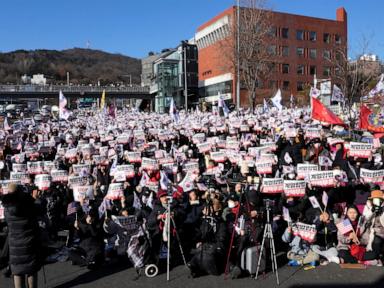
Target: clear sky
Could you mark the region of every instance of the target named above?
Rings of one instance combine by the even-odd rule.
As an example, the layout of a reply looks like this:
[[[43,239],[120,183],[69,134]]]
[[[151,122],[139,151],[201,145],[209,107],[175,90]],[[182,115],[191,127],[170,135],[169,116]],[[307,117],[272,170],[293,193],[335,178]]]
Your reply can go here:
[[[182,39],[192,39],[197,27],[230,6],[235,4],[235,0],[99,0],[1,0],[0,29],[0,51],[4,52],[19,49],[55,49],[60,50],[75,47],[86,47],[88,40],[91,48],[114,52],[140,58],[146,56],[149,51],[159,51],[164,48],[176,47]],[[361,40],[364,35],[369,41],[369,52],[377,54],[384,60],[384,0],[269,0],[268,4],[273,10],[323,18],[335,19],[336,8],[343,6],[347,10],[349,23],[349,43],[351,57],[361,51]]]

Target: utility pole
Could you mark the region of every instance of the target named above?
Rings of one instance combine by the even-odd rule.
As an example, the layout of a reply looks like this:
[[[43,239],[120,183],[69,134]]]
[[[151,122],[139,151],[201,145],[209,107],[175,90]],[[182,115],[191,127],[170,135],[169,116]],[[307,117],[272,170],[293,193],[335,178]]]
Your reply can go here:
[[[69,73],[68,71],[67,74],[67,86],[70,86]]]
[[[187,63],[186,57],[187,55],[186,51],[187,53],[186,45],[184,48],[184,88],[185,106],[185,110],[187,113],[188,109],[188,96],[187,79],[187,69],[186,65]]]
[[[236,90],[236,106],[238,112],[240,108],[240,2],[241,1],[237,0],[237,74],[236,79],[237,77]]]

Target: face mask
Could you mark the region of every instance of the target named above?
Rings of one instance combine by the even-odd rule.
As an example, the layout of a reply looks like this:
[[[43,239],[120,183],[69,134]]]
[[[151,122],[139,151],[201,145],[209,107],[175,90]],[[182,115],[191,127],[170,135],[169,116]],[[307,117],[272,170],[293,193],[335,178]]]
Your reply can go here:
[[[293,173],[289,173],[288,176],[288,178],[292,180],[293,179],[295,179],[295,174]]]
[[[287,201],[286,203],[288,207],[290,207],[294,206],[294,201]]]
[[[231,200],[229,201],[228,202],[228,208],[232,209],[235,208],[235,202]]]
[[[372,201],[373,205],[376,206],[380,207],[381,205],[381,199],[377,198],[374,198]]]

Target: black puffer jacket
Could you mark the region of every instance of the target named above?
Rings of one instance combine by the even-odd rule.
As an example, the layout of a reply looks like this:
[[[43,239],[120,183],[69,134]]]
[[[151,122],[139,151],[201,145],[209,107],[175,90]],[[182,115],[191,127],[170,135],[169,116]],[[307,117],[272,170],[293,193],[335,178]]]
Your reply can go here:
[[[35,273],[40,270],[41,264],[40,257],[41,253],[39,237],[39,229],[36,214],[36,210],[33,197],[19,189],[13,193],[2,196],[2,202],[5,208],[5,219],[8,225],[9,231],[9,238],[10,260],[11,270],[14,275],[30,275]]]

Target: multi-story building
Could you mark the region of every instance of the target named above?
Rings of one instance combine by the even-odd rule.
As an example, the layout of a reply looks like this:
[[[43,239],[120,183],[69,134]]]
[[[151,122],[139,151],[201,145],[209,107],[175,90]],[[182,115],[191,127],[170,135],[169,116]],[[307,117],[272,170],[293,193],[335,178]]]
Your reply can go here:
[[[382,72],[382,65],[380,61],[378,56],[373,54],[364,54],[359,57],[357,61],[352,61],[351,64],[357,64],[360,68],[364,76],[371,76],[375,77],[381,74]]]
[[[274,68],[267,80],[258,79],[258,88],[256,92],[256,103],[261,103],[263,98],[272,96],[279,87],[283,93],[283,98],[287,99],[291,94],[296,95],[302,93],[313,81],[315,74],[318,78],[333,79],[333,75],[338,72],[335,63],[339,51],[346,53],[342,56],[347,56],[347,14],[343,7],[336,10],[336,20],[322,19],[271,11],[271,18],[270,45],[268,49],[273,56]],[[199,80],[200,96],[208,102],[217,101],[219,93],[227,100],[231,99],[236,104],[236,77],[235,68],[228,69],[222,66],[223,61],[222,40],[232,36],[234,42],[233,24],[236,19],[236,7],[231,7],[221,13],[198,28],[195,37],[199,53]],[[247,91],[241,87],[241,106],[248,106]]]
[[[197,46],[184,40],[177,48],[164,50],[159,54],[152,54],[142,60],[142,85],[146,86],[150,86],[150,93],[154,96],[155,112],[166,112],[173,97],[175,104],[179,107],[185,107],[185,98],[187,98],[188,106],[198,101],[198,53]]]

